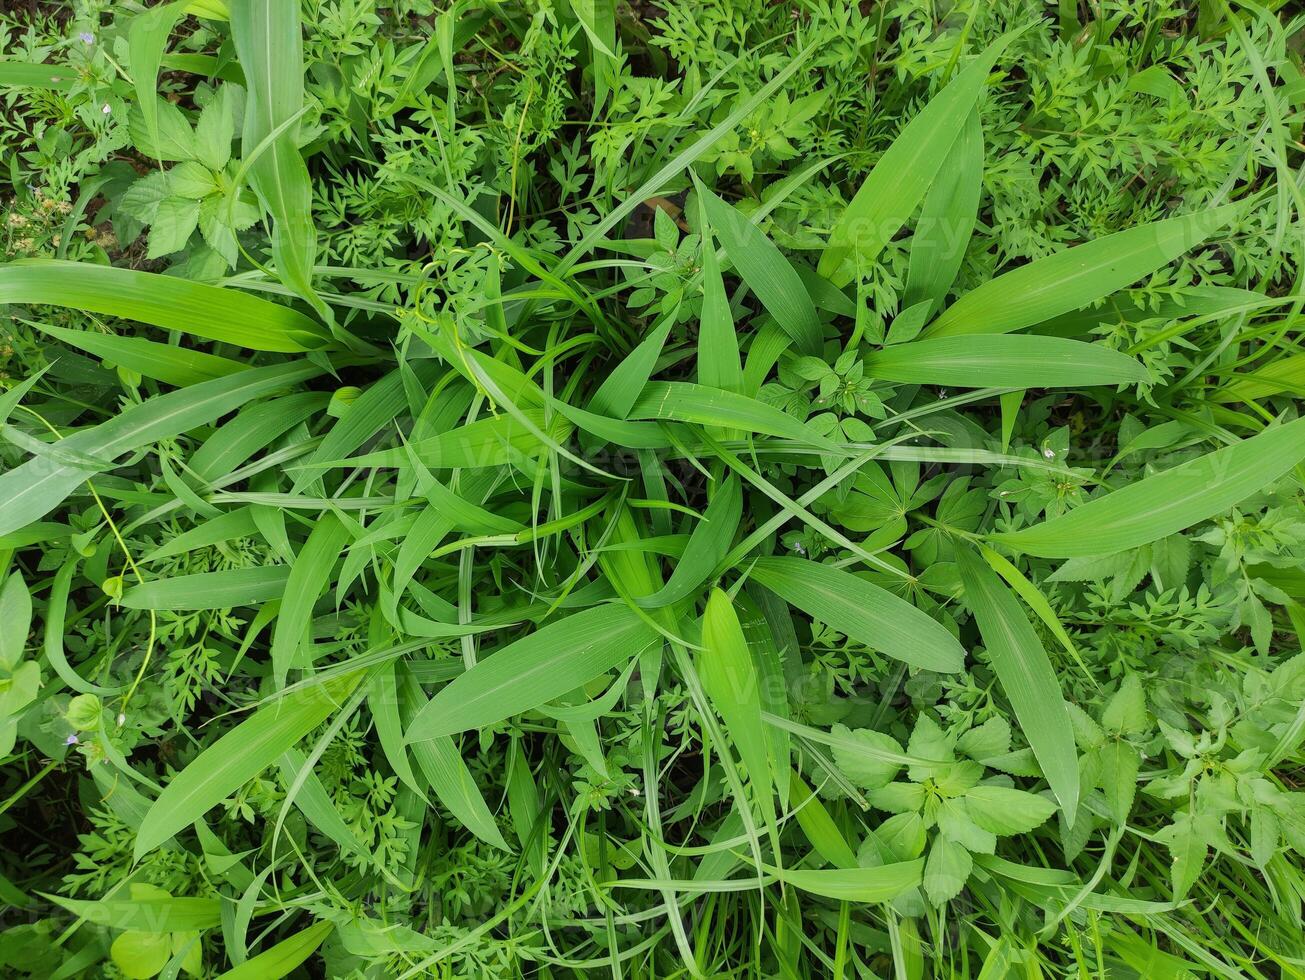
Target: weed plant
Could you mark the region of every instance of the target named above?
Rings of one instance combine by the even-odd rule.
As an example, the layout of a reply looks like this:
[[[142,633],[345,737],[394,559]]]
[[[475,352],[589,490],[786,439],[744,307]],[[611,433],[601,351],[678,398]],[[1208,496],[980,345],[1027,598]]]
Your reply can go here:
[[[0,976],[53,978],[892,978],[1280,978],[1305,976],[1305,459],[1303,17],[1283,0],[657,0],[455,0],[14,0],[0,17]]]

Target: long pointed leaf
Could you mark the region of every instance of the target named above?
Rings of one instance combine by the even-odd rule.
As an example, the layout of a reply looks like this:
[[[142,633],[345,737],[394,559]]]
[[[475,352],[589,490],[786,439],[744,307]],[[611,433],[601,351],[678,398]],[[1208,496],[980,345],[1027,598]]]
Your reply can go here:
[[[992,534],[991,539],[1033,555],[1052,558],[1088,557],[1112,554],[1156,541],[1230,509],[1243,499],[1281,477],[1305,457],[1305,418],[1272,428],[1239,443],[1215,451],[1085,503],[1063,515],[1019,531]]]
[[[954,637],[940,624],[905,600],[851,573],[815,562],[793,557],[773,557],[757,560],[751,567],[751,575],[756,581],[815,618],[851,638],[915,667],[943,672],[956,672],[963,668],[964,652]]]
[[[1068,710],[1048,656],[1017,600],[996,574],[967,547],[957,546],[957,559],[966,598],[979,626],[992,666],[1039,764],[1065,814],[1071,821],[1077,809],[1080,783],[1076,750]]]

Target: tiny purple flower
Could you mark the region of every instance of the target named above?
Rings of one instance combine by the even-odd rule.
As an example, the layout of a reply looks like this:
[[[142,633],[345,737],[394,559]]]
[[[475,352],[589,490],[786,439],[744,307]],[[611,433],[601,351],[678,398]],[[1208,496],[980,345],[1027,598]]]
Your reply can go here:
[[[85,44],[89,45],[95,42],[95,37],[93,33],[84,31],[79,34],[80,40]]]
[[[72,746],[80,743],[77,734],[69,734],[65,740],[65,745]]]

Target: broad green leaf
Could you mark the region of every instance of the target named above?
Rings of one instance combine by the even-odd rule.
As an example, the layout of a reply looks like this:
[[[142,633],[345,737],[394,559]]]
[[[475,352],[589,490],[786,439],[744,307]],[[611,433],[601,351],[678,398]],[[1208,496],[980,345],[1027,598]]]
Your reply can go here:
[[[902,746],[888,734],[867,728],[851,730],[841,725],[835,725],[831,733],[841,741],[831,746],[833,757],[840,771],[857,786],[863,789],[877,789],[889,783],[901,769],[901,764],[891,760],[893,755],[899,756],[903,754]],[[853,751],[848,747],[847,742],[858,744],[860,751]]]
[[[1012,37],[1008,34],[992,44],[945,87],[902,129],[867,177],[834,228],[819,264],[819,274],[842,287],[860,271],[868,272],[873,261],[914,212],[937,175],[980,98],[990,72]]]
[[[301,812],[311,826],[331,840],[343,850],[365,859],[368,852],[368,843],[363,841],[349,825],[321,781],[311,769],[305,771],[306,759],[296,748],[286,748],[277,761],[283,783],[288,787],[298,784],[293,797],[294,806]]]
[[[587,411],[602,416],[625,420],[639,395],[646,386],[676,318],[668,316],[650,332],[649,336],[624,358],[601,383],[589,400]]]
[[[0,497],[6,504],[0,511],[0,534],[7,534],[47,515],[97,469],[112,469],[115,458],[161,439],[167,439],[212,421],[248,401],[288,387],[321,373],[321,367],[304,363],[294,363],[252,369],[164,394],[127,408],[98,426],[78,431],[50,447],[63,453],[62,458],[38,457],[0,475]],[[88,458],[97,462],[92,469],[84,464]],[[75,457],[82,465],[66,461]]]
[[[914,667],[948,673],[961,671],[965,653],[954,637],[935,620],[903,599],[849,572],[808,560],[792,557],[774,557],[757,560],[751,567],[751,577],[786,601],[841,633]]]
[[[818,854],[836,868],[849,869],[857,868],[856,856],[821,800],[806,784],[796,772],[791,772],[789,782],[789,796],[790,806],[804,835]]]
[[[285,566],[263,566],[193,574],[149,581],[127,588],[120,602],[125,608],[185,611],[238,607],[252,605],[279,598],[284,594],[292,570]]]
[[[975,108],[969,114],[926,195],[912,238],[906,287],[902,302],[903,310],[927,301],[926,319],[941,306],[959,271],[977,216],[984,161],[983,133],[979,113]]]
[[[926,895],[934,905],[941,905],[956,897],[963,888],[973,869],[973,860],[969,851],[962,845],[940,835],[934,837],[923,872],[922,881]]]
[[[312,288],[312,274],[317,248],[317,236],[312,217],[312,189],[307,167],[298,147],[299,126],[295,119],[304,110],[304,69],[300,6],[298,0],[229,0],[232,39],[247,82],[249,96],[246,102],[242,146],[251,184],[272,220],[272,252],[281,281],[311,305],[329,323],[332,314]]]
[[[625,605],[604,605],[580,612],[546,626],[488,656],[440,690],[414,717],[405,736],[410,743],[488,726],[560,697],[661,641],[657,633]]]
[[[220,975],[218,980],[278,980],[288,975],[309,958],[335,929],[334,923],[323,920],[293,935]]]
[[[916,860],[870,867],[800,870],[772,869],[780,880],[802,891],[834,900],[861,903],[880,903],[889,902],[921,883],[924,861]]]
[[[69,90],[78,79],[78,70],[70,66],[41,64],[5,60],[0,62],[0,87],[36,88],[63,91]]]
[[[5,580],[0,589],[0,670],[14,671],[22,659],[32,620],[32,605],[31,594],[20,571],[14,571]]]
[[[129,898],[108,898],[97,900],[82,900],[53,895],[45,896],[87,922],[113,929],[148,932],[201,931],[220,925],[220,900],[216,898],[188,897],[173,897],[151,892]]]
[[[710,231],[704,227],[702,248],[703,294],[697,348],[697,362],[698,380],[702,385],[744,394],[744,382],[737,335]]]
[[[687,382],[653,382],[648,383],[629,413],[631,419],[660,419],[737,429],[810,443],[832,449],[832,444],[809,429],[795,417],[764,403],[746,396]]]
[[[1077,812],[1079,785],[1078,761],[1069,714],[1056,676],[1046,652],[1018,602],[993,571],[966,547],[957,547],[957,561],[968,604],[979,627],[993,669],[1042,770],[1067,817]]]
[[[111,944],[109,956],[122,975],[130,980],[146,980],[158,974],[166,965],[172,954],[172,938],[166,933],[145,932],[136,930],[129,930],[118,935]]]
[[[1257,370],[1232,376],[1227,384],[1214,390],[1210,396],[1214,401],[1225,402],[1263,398],[1274,395],[1287,394],[1299,397],[1305,390],[1305,354],[1295,354],[1278,359]]]
[[[709,700],[724,722],[724,730],[737,751],[745,769],[757,803],[769,823],[774,819],[772,791],[772,764],[768,748],[768,738],[762,718],[757,670],[737,615],[728,596],[719,589],[712,589],[702,620],[702,650],[695,656],[696,668]]]
[[[1089,501],[1063,515],[1019,531],[994,533],[991,539],[1029,554],[1052,558],[1092,557],[1112,554],[1153,542],[1231,509],[1238,502],[1283,476],[1305,456],[1305,418],[1267,429],[1253,437],[1202,456]]]
[[[963,336],[920,340],[874,351],[864,358],[866,376],[891,381],[957,387],[994,387],[1037,388],[1146,383],[1150,375],[1138,360],[1100,345],[1059,338],[1036,336]]]
[[[139,561],[143,564],[243,537],[254,535],[257,530],[250,507],[242,507],[196,524],[188,530],[169,538],[164,544],[142,556]]]
[[[935,337],[965,334],[1001,334],[1026,328],[1088,305],[1145,278],[1205,240],[1236,216],[1240,206],[1230,205],[1127,229],[1023,265],[980,285],[946,308],[928,330]]]
[[[225,357],[141,338],[63,328],[34,321],[23,321],[46,334],[100,358],[110,364],[174,386],[187,386],[248,370],[248,366]]]
[[[700,197],[713,231],[739,275],[802,353],[812,355],[818,354],[822,344],[822,329],[812,300],[795,269],[763,232],[736,209],[725,203],[695,178],[696,192]]]
[[[292,666],[308,667],[308,662],[296,662],[296,654],[308,639],[313,607],[328,585],[331,573],[350,536],[349,529],[334,512],[326,512],[316,523],[291,567],[285,588],[285,596],[275,626],[270,649],[273,681],[277,689],[283,687],[289,670]]]
[[[47,304],[130,319],[155,326],[260,351],[299,352],[322,347],[328,340],[316,323],[298,311],[240,291],[147,272],[61,260],[35,259],[0,264],[0,303]]]
[[[170,33],[177,22],[184,15],[187,0],[176,0],[148,9],[132,18],[127,31],[128,67],[135,87],[137,102],[143,114],[152,146],[158,146],[158,97],[156,89],[157,77]]]
[[[236,469],[289,430],[325,408],[329,397],[323,391],[302,391],[248,406],[217,429],[190,457],[187,467],[201,479],[211,483]]]
[[[368,706],[382,751],[391,769],[401,781],[419,795],[424,795],[411,765],[403,738],[403,726],[399,708],[398,665],[392,662],[380,665],[373,677],[368,695]]]
[[[999,836],[1007,836],[1026,833],[1045,822],[1055,811],[1055,804],[1041,796],[1014,788],[995,785],[979,785],[968,790],[964,797],[967,811],[974,823],[982,829]]]
[[[441,736],[412,742],[410,750],[430,790],[460,823],[486,843],[505,851],[509,849],[496,822],[458,748],[450,736]],[[411,724],[430,704],[411,670],[401,666],[399,677],[402,708],[401,717]]]
[[[737,478],[731,476],[723,482],[710,501],[701,518],[695,525],[680,560],[676,562],[669,578],[663,587],[651,595],[636,600],[641,607],[654,608],[670,605],[687,597],[704,583],[727,553],[742,516],[742,493]]]
[[[1039,589],[1014,565],[1004,557],[985,546],[980,546],[981,553],[991,568],[1000,575],[1032,610],[1057,639],[1069,655],[1081,666],[1082,661],[1076,646],[1049,602]]]
[[[1117,737],[1110,737],[1097,751],[1101,772],[1101,784],[1107,805],[1114,820],[1121,826],[1125,824],[1131,811],[1138,787],[1138,775],[1141,759],[1138,749],[1129,742]]]
[[[261,708],[234,729],[212,742],[201,754],[167,784],[146,815],[136,835],[134,857],[136,861],[194,822],[278,759],[280,755],[336,712],[363,676],[357,671],[326,681],[293,690]]]

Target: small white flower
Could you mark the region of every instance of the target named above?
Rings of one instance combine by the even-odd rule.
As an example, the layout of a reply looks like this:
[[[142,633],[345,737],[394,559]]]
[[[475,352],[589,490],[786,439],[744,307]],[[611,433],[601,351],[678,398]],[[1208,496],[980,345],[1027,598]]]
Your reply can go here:
[[[1043,451],[1043,455],[1048,459],[1054,459],[1056,455],[1055,451],[1050,448],[1045,448]]]
[[[106,115],[112,112],[111,106],[107,102],[101,106],[101,112]]]
[[[124,725],[126,718],[125,713],[119,713],[117,716],[117,724],[120,726]]]

